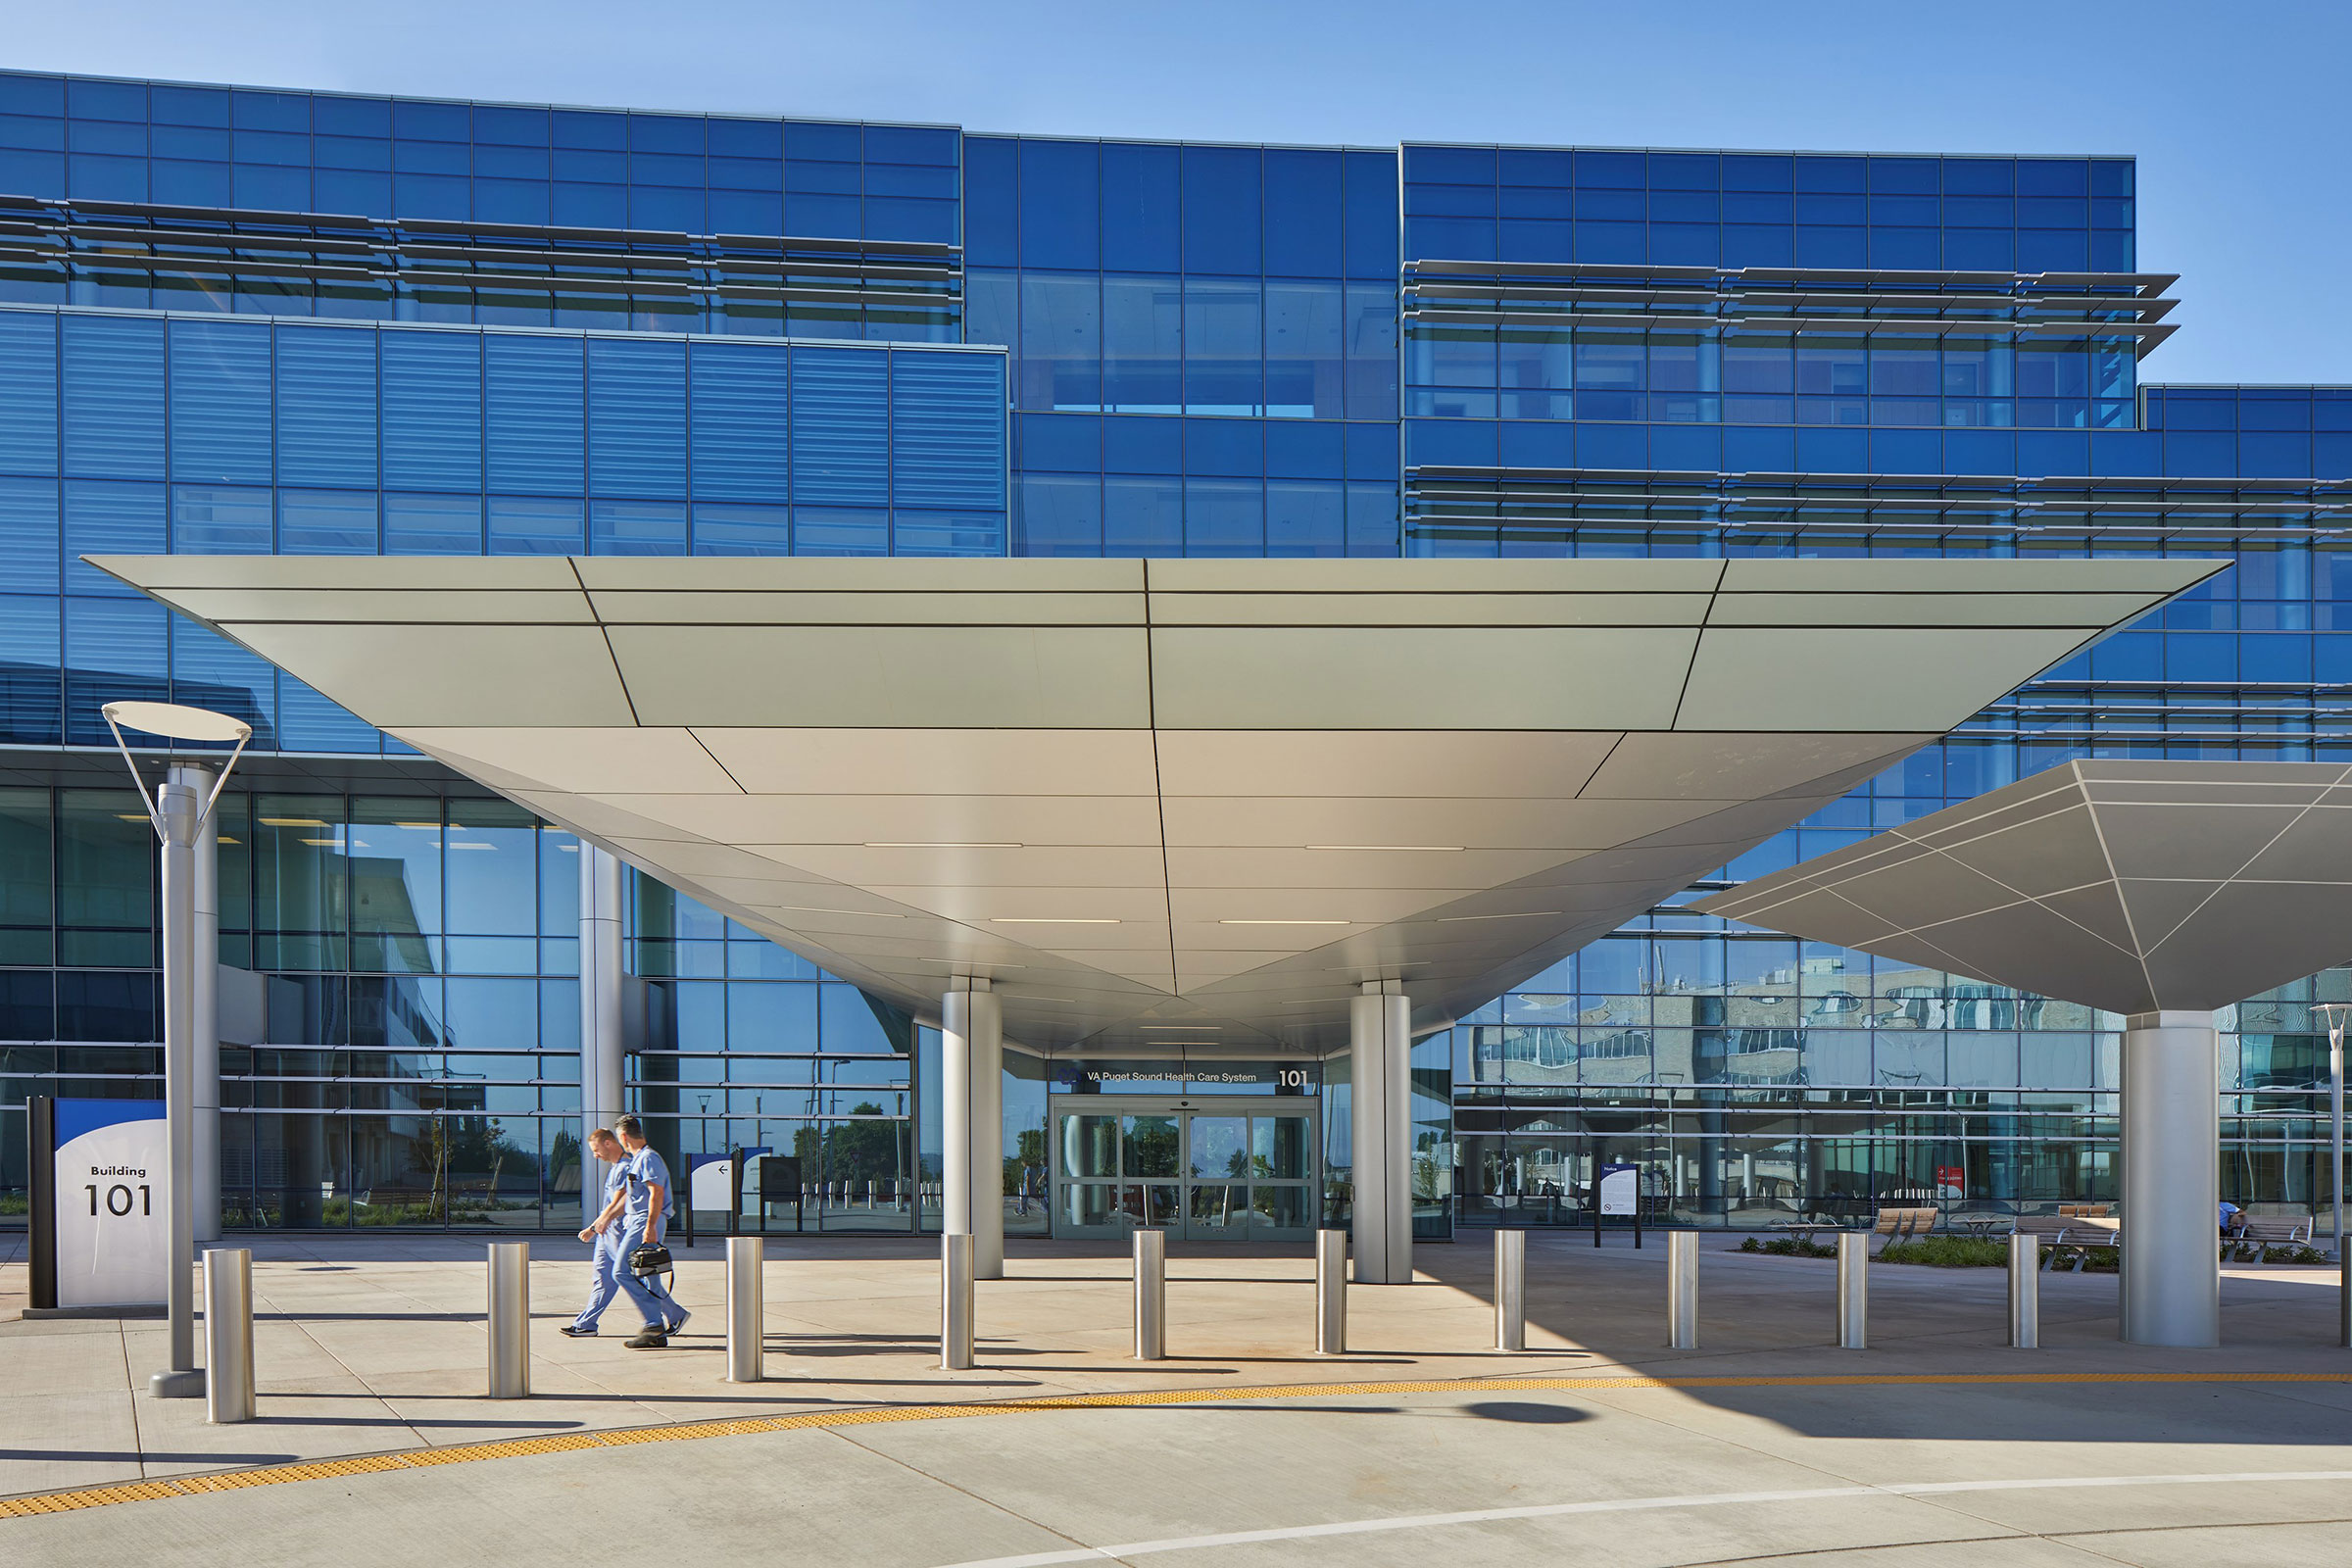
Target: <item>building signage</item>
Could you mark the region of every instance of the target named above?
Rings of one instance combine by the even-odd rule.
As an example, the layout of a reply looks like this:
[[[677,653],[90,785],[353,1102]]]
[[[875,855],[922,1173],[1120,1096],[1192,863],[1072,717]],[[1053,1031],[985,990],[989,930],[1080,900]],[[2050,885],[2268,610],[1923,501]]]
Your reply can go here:
[[[1638,1212],[1639,1181],[1639,1167],[1631,1164],[1605,1164],[1599,1167],[1599,1212],[1604,1216],[1614,1215],[1631,1216]]]
[[[1964,1170],[1961,1166],[1944,1165],[1936,1167],[1936,1198],[1941,1199],[1960,1199],[1965,1197],[1965,1179]]]
[[[170,1256],[167,1121],[163,1102],[37,1098],[33,1102],[33,1156],[43,1181],[37,1182],[34,1235],[34,1306],[57,1308],[156,1308],[165,1304]]]
[[[694,1210],[731,1212],[736,1206],[735,1160],[732,1154],[714,1155],[690,1155],[688,1203]],[[747,1166],[769,1152],[763,1147],[737,1151],[745,1159]]]
[[[1312,1096],[1320,1090],[1321,1062],[1198,1059],[1190,1060],[1064,1060],[1054,1061],[1050,1082],[1055,1093],[1170,1096],[1259,1095]]]

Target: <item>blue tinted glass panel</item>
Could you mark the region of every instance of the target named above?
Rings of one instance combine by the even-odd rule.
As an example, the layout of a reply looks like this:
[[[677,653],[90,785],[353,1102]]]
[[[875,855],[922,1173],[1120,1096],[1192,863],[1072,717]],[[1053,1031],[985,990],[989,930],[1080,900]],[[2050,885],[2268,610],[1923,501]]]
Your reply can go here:
[[[66,729],[68,744],[112,746],[112,737],[99,710],[106,703],[122,700],[168,701],[168,612],[153,601],[68,597],[65,602]]]
[[[1004,507],[1004,362],[995,355],[905,352],[892,354],[892,499],[897,506],[992,509]]]
[[[375,491],[313,491],[288,488],[278,493],[279,551],[289,555],[374,554],[379,550],[378,498]]]
[[[236,716],[255,726],[254,745],[266,748],[274,744],[275,672],[271,664],[184,617],[174,617],[170,628],[173,701]]]
[[[1185,147],[1182,157],[1184,265],[1186,271],[1256,275],[1261,270],[1261,155],[1254,149]]]
[[[483,552],[482,506],[477,496],[387,492],[383,498],[384,554],[391,555],[477,555]]]
[[[58,482],[53,479],[0,477],[0,584],[12,593],[56,593],[60,586],[60,530]]]
[[[1098,266],[1100,221],[1096,144],[1090,142],[1022,141],[1019,145],[1021,266],[1032,268],[1091,270]]]
[[[787,473],[787,354],[781,348],[698,342],[691,348],[692,473],[696,499],[781,503],[789,500]]]
[[[392,330],[381,333],[383,483],[397,489],[476,492],[481,488],[481,390],[480,336],[471,333]]]
[[[64,456],[67,474],[89,477],[154,479],[163,478],[165,444],[164,336],[161,320],[99,317],[69,317],[64,319]]]
[[[551,555],[580,554],[584,551],[582,506],[578,500],[535,497],[491,496],[486,503],[489,555],[542,554]]]
[[[683,555],[686,542],[686,515],[683,502],[621,500],[596,500],[589,505],[589,547],[591,554],[643,555]]]
[[[372,330],[285,326],[277,329],[278,477],[281,483],[309,486],[373,486],[377,481],[376,332]]]
[[[204,482],[268,483],[271,477],[270,329],[263,323],[181,319],[170,323],[172,466],[174,478]]]
[[[592,338],[588,340],[589,469],[592,493],[619,497],[683,498],[686,479],[685,344],[675,342]]]
[[[0,473],[47,475],[56,473],[59,460],[57,411],[57,318],[46,314],[0,313]]]
[[[1271,275],[1339,277],[1344,270],[1342,175],[1342,154],[1270,149],[1264,156],[1265,200],[1264,270]]]
[[[575,338],[494,333],[485,335],[486,445],[489,487],[497,491],[549,495],[579,495],[584,481],[583,358],[581,341]]]
[[[206,485],[174,485],[172,496],[172,548],[175,554],[270,554],[273,550],[273,511],[271,494],[268,489]]]
[[[1110,271],[1174,272],[1182,267],[1178,149],[1168,145],[1106,143],[1102,147],[1102,267]]]
[[[155,555],[168,550],[165,490],[160,484],[74,480],[64,484],[62,500],[65,567],[64,580],[68,593],[122,598],[144,597],[127,585],[80,562],[83,555]]]
[[[789,509],[781,507],[735,504],[697,504],[692,510],[692,551],[699,555],[781,556],[791,553],[792,545]]]
[[[889,418],[886,355],[873,351],[798,348],[792,350],[792,466],[795,501],[851,505],[881,505],[887,502],[887,455]]]

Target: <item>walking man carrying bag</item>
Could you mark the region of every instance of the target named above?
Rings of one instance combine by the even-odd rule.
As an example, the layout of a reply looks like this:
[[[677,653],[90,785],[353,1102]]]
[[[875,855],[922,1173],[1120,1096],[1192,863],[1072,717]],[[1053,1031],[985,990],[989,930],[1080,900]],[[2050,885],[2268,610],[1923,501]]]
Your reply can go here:
[[[633,1261],[640,1249],[661,1249],[670,1199],[670,1178],[665,1162],[645,1139],[642,1123],[633,1113],[618,1117],[613,1128],[626,1154],[625,1201],[620,1226],[618,1283],[644,1316],[645,1328],[625,1344],[630,1349],[665,1348],[668,1336],[682,1330],[690,1314],[648,1276],[636,1272]]]

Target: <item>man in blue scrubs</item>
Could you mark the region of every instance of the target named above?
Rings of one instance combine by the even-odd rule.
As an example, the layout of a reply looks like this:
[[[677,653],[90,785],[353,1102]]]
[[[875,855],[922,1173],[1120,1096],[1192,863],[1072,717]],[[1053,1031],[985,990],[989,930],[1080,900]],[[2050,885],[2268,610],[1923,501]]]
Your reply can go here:
[[[610,1129],[598,1128],[588,1136],[589,1155],[608,1168],[603,1189],[604,1204],[588,1226],[578,1233],[580,1241],[593,1243],[591,1291],[587,1304],[574,1321],[559,1330],[568,1337],[595,1337],[601,1315],[620,1289],[620,1278],[628,1273],[625,1256],[619,1250],[620,1223],[626,1207],[627,1153]]]
[[[628,1266],[628,1259],[640,1246],[661,1247],[670,1200],[670,1176],[662,1155],[647,1143],[640,1119],[631,1113],[617,1119],[614,1129],[626,1153],[623,1210],[620,1225],[618,1283],[643,1314],[646,1328],[625,1344],[632,1349],[665,1348],[669,1335],[681,1331],[690,1314],[648,1277],[636,1275]]]

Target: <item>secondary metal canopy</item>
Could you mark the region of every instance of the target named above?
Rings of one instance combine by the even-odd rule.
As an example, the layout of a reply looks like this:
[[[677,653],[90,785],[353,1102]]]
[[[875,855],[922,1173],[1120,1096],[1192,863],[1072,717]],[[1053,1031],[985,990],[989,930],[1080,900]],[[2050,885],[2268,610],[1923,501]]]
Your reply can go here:
[[[1809,812],[2101,634],[2219,569],[2209,561],[1186,561],[148,557],[94,562],[273,662],[379,727],[881,996],[930,1017],[951,975],[988,975],[1003,999],[1006,1035],[1038,1048],[1332,1049],[1346,1042],[1348,998],[1367,979],[1401,979],[1425,1024],[1482,1003]]]
[[[2130,1015],[2168,1009],[2210,1012],[2352,956],[2352,768],[2340,763],[2168,760],[2082,760],[2050,770],[1690,906],[1697,910]]]

